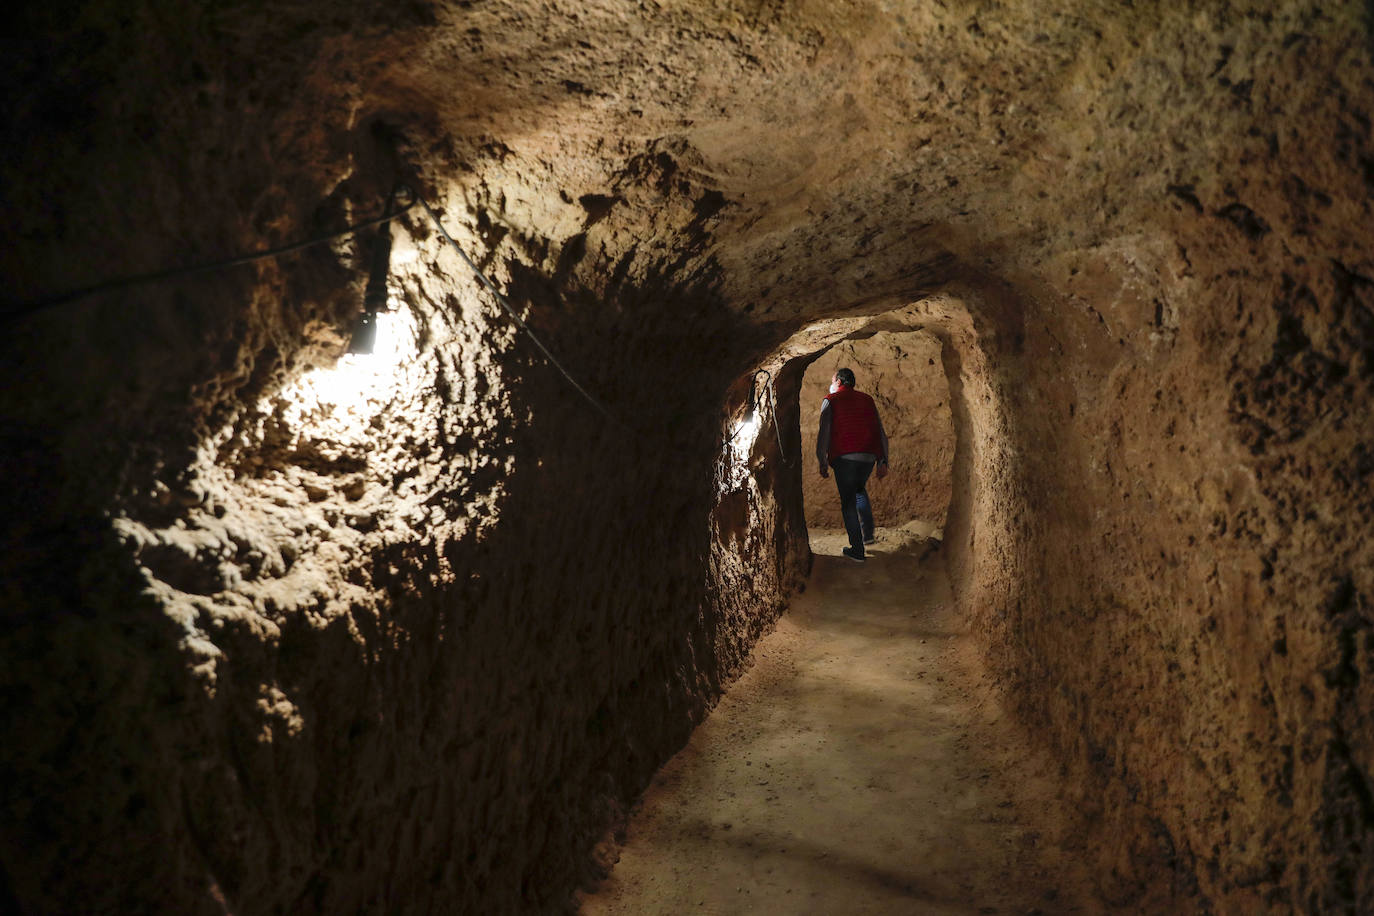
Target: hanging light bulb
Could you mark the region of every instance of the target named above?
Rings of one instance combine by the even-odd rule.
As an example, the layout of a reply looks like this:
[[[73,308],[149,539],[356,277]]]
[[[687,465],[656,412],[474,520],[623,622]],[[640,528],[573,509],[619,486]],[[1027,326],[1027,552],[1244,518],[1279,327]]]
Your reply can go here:
[[[373,246],[371,266],[363,303],[363,310],[354,326],[348,353],[356,355],[371,355],[377,342],[377,313],[388,311],[388,283],[392,243],[391,224],[388,220],[379,226]],[[388,199],[384,216],[390,216],[394,211],[394,204],[397,195],[395,191]]]
[[[347,352],[352,355],[371,355],[375,349],[377,317],[376,311],[364,309],[355,323],[351,335],[350,344]]]

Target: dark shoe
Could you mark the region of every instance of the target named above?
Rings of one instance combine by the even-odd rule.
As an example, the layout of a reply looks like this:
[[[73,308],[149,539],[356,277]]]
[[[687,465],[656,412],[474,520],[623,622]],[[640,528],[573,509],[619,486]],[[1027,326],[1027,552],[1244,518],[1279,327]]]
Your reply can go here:
[[[845,547],[842,551],[844,556],[856,562],[862,563],[865,562],[865,558],[863,554],[857,551],[852,547]]]

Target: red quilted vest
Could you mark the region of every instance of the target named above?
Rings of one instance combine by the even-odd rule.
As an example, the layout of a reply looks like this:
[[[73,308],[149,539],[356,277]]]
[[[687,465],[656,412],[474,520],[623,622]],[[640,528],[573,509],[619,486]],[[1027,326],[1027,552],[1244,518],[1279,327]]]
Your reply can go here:
[[[881,459],[886,457],[880,434],[880,427],[876,405],[871,397],[850,387],[840,387],[838,391],[826,396],[831,417],[830,438],[828,453],[832,465],[841,455],[853,453],[868,453],[876,455]]]

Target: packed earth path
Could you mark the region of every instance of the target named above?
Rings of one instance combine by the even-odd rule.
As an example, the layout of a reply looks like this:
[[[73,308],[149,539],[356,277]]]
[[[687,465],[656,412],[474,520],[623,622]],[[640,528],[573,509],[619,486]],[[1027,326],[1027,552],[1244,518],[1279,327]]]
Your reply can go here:
[[[728,691],[685,748],[660,770],[620,839],[619,860],[599,889],[582,899],[583,914],[887,914],[1089,913],[1103,910],[1094,899],[1057,796],[1057,769],[1035,752],[1002,712],[955,615],[942,559],[930,527],[917,522],[900,529],[882,529],[863,566],[840,556],[844,532],[812,531],[814,567],[807,589],[755,650],[751,667]]]

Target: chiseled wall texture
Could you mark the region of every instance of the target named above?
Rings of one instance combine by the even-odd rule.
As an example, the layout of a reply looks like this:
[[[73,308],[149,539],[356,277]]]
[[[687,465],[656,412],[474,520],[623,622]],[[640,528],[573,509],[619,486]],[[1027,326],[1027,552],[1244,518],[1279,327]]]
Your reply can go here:
[[[30,912],[558,911],[605,854],[619,811],[704,712],[806,567],[800,481],[764,437],[742,458],[722,447],[759,364],[778,369],[781,414],[793,411],[806,349],[777,349],[823,320],[858,322],[900,308],[940,340],[956,438],[945,552],[969,623],[1022,717],[1065,760],[1113,908],[1134,912],[1360,912],[1374,909],[1374,618],[1370,569],[1374,267],[1369,248],[1374,76],[1367,4],[1264,0],[1135,6],[1080,0],[998,4],[440,0],[404,4],[307,0],[252,7],[98,2],[28,4],[12,15],[0,77],[12,104],[0,177],[6,305],[112,277],[321,233],[374,212],[397,177],[416,185],[569,368],[621,419],[601,420],[487,301],[417,213],[399,228],[392,293],[415,324],[413,354],[347,425],[296,388],[335,363],[361,294],[364,252],[344,241],[254,267],[101,295],[4,326],[1,406],[0,903]]]
[[[418,315],[419,343],[351,414],[288,385],[234,412],[193,449],[176,452],[146,433],[138,440],[161,464],[129,455],[101,505],[74,503],[53,519],[33,490],[8,496],[27,554],[9,555],[6,581],[26,587],[6,603],[5,865],[9,892],[34,912],[215,912],[221,898],[232,912],[459,912],[555,910],[598,867],[590,851],[664,758],[681,744],[774,618],[808,561],[800,507],[779,507],[746,462],[719,448],[727,388],[735,379],[702,349],[713,335],[644,324],[613,363],[579,358],[606,330],[560,333],[561,356],[606,396],[619,421],[605,420],[475,298],[444,298],[432,261],[452,268],[432,237],[392,281],[403,315]],[[83,445],[114,436],[104,413],[75,418],[82,441],[67,449],[44,434],[41,401],[32,408],[28,453],[11,453],[15,470],[50,488],[54,461],[69,474],[95,473]],[[642,293],[712,320],[711,296],[665,286]],[[680,380],[680,390],[614,383],[660,372]],[[68,582],[40,590],[34,581],[56,557]],[[284,333],[272,306],[257,315],[263,333]],[[87,532],[90,550],[66,542],[71,529]],[[771,438],[758,443],[757,465],[774,449]],[[344,400],[368,381],[349,378]]]
[[[808,366],[801,394],[801,428],[807,462],[802,477],[807,521],[812,527],[843,527],[833,477],[822,479],[816,472],[814,446],[821,404],[835,370],[847,366],[856,372],[857,388],[875,398],[894,459],[885,479],[871,478],[868,486],[877,526],[895,526],[917,519],[943,526],[951,497],[951,470],[955,447],[947,380],[941,354],[941,342],[929,333],[881,331],[869,338],[838,343]]]

